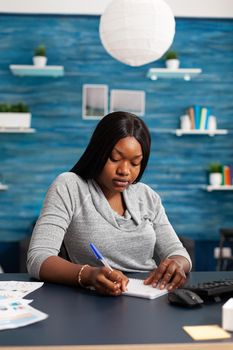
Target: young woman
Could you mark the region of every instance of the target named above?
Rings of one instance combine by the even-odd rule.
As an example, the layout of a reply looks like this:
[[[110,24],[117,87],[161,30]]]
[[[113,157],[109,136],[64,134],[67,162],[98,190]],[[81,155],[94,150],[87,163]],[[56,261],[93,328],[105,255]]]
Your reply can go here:
[[[150,272],[144,283],[172,290],[183,285],[187,274],[191,268],[190,257],[179,240],[166,215],[160,199],[159,195],[148,186],[139,182],[146,167],[149,158],[151,141],[148,129],[143,121],[135,115],[124,112],[115,112],[107,115],[98,124],[85,151],[77,163],[70,172],[63,173],[57,177],[48,190],[41,213],[33,232],[29,249],[27,265],[29,273],[34,277],[40,280],[93,288],[99,293],[111,295],[119,295],[126,290],[128,281],[124,272]],[[90,248],[90,243],[94,243],[109,263],[113,270],[103,266],[96,259]],[[65,247],[68,259],[61,256],[61,247]]]

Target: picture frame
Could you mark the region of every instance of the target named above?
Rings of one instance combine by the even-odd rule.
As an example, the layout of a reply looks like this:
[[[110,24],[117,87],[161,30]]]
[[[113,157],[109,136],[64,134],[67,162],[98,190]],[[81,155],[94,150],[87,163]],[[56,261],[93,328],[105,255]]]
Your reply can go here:
[[[82,94],[83,94],[82,101],[82,118],[85,119],[100,119],[105,115],[108,113],[108,86],[104,84],[84,84]]]
[[[145,91],[141,90],[123,90],[113,89],[112,91],[111,89],[110,100],[110,110],[111,112],[118,111],[126,111],[135,114],[139,116],[143,116],[145,113]]]

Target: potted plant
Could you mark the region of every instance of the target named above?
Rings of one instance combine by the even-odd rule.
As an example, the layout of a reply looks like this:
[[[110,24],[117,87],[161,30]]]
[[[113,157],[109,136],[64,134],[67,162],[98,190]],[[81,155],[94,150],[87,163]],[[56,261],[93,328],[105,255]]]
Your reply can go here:
[[[45,66],[47,62],[46,51],[45,45],[42,44],[38,46],[34,51],[33,61],[34,65],[38,66],[39,67],[43,67]]]
[[[165,63],[167,68],[170,69],[178,69],[180,64],[180,61],[179,61],[177,53],[174,51],[171,50],[166,53],[164,59],[165,57]]]
[[[209,181],[210,185],[216,186],[220,186],[222,183],[222,165],[220,163],[216,162],[215,163],[211,163],[208,168],[209,176]]]
[[[4,103],[0,103],[0,128],[30,128],[31,122],[31,115],[29,112],[28,106],[24,103],[20,102],[15,104]]]

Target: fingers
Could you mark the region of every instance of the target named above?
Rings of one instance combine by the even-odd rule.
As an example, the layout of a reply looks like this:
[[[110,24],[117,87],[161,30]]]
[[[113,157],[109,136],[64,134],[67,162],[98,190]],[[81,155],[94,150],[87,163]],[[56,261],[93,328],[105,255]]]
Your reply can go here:
[[[159,287],[157,288],[162,289],[166,288],[170,291],[176,288],[180,287],[185,283],[186,277],[185,273],[182,266],[176,261],[172,259],[165,259],[165,260],[161,262],[159,266],[145,279],[144,283],[146,284],[150,284],[154,287]]]
[[[99,273],[96,275],[96,279],[95,288],[98,292],[102,294],[115,295],[119,295],[127,289],[128,279],[121,271],[116,270],[112,270],[112,271],[105,267],[99,269]]]

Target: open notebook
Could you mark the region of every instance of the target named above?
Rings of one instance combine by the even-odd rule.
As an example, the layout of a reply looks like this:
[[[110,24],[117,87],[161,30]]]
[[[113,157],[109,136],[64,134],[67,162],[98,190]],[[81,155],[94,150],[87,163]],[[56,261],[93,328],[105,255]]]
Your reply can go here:
[[[140,279],[137,279],[129,278],[129,282],[127,286],[127,291],[122,294],[125,295],[144,298],[150,299],[154,299],[159,297],[163,295],[168,293],[167,289],[159,290],[161,289],[155,288],[154,288],[150,285],[146,285],[143,283],[144,281]]]

